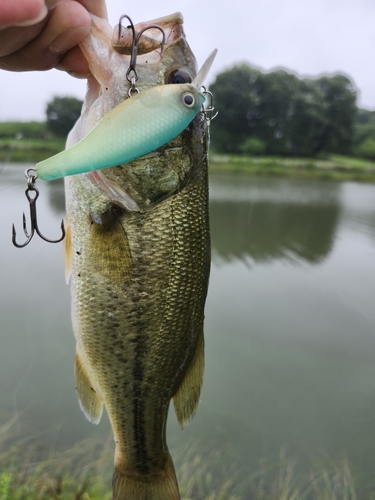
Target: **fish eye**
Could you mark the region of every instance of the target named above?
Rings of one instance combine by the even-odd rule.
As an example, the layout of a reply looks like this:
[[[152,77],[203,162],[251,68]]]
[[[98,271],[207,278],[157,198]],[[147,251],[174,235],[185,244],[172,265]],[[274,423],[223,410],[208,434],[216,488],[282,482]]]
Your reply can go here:
[[[194,106],[195,102],[195,98],[193,94],[190,92],[185,92],[182,96],[182,100],[185,105],[186,106],[190,108]]]
[[[178,69],[171,72],[166,79],[166,83],[169,84],[180,84],[191,83],[192,79],[189,73],[185,70],[181,69]]]

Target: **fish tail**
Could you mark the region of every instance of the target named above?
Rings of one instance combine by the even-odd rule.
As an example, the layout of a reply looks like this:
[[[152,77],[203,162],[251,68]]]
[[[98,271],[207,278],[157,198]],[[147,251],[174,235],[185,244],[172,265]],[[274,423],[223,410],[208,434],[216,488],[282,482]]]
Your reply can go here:
[[[147,475],[135,475],[128,471],[124,471],[122,467],[115,462],[113,477],[113,500],[180,500],[178,485],[172,460],[168,452],[166,464],[164,469],[157,474]]]

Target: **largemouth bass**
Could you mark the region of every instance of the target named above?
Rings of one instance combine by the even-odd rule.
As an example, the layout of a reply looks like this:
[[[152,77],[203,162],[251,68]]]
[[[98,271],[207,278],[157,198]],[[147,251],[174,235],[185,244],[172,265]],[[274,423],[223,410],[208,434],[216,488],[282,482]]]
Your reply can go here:
[[[111,422],[116,446],[113,480],[113,499],[118,500],[175,500],[180,498],[173,463],[166,444],[166,428],[168,409],[172,398],[180,426],[186,424],[194,415],[199,400],[204,368],[203,322],[210,267],[210,243],[208,209],[207,147],[204,116],[199,114],[179,136],[156,151],[129,163],[66,178],[67,218],[67,236],[65,240],[66,273],[71,282],[73,328],[77,342],[75,366],[76,384],[80,406],[91,423],[99,423],[105,404]],[[129,62],[126,46],[112,46],[113,31],[104,19],[94,18],[90,36],[81,44],[93,75],[88,81],[88,89],[81,117],[69,137],[67,146],[71,147],[87,135],[110,110],[128,98],[129,85],[125,77]],[[168,83],[190,83],[196,75],[196,62],[184,36],[181,13],[136,25],[136,32],[151,23],[161,26],[167,35],[162,55],[154,42],[137,60],[138,86],[140,91]],[[158,29],[146,32],[151,40],[160,36]]]

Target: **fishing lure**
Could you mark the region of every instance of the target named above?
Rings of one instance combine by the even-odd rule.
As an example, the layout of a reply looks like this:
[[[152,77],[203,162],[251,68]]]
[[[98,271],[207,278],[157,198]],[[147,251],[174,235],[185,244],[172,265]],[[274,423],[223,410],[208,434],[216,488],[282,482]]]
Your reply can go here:
[[[198,113],[205,99],[203,94],[189,84],[155,87],[139,93],[115,107],[79,142],[72,147],[37,164],[36,169],[39,179],[50,180],[75,174],[79,174],[127,163],[156,149],[168,142],[182,132]]]
[[[191,84],[162,85],[145,90],[124,101],[114,108],[79,142],[72,147],[56,155],[37,164],[36,171],[39,178],[45,180],[50,180],[75,174],[79,174],[102,169],[126,163],[151,152],[165,144],[181,133],[200,111],[205,100],[204,92],[200,90],[217,52],[216,48],[210,55]]]

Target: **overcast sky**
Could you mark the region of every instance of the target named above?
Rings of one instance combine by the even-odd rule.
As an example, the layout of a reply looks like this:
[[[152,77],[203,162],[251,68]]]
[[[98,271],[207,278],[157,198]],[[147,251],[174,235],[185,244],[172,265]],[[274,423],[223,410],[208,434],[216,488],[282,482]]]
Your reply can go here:
[[[121,14],[128,14],[135,23],[166,15],[178,10],[183,13],[185,21],[184,26],[189,43],[201,65],[213,48],[217,47],[219,52],[211,72],[211,82],[217,73],[239,62],[247,62],[267,71],[281,67],[301,75],[314,76],[339,72],[346,74],[353,80],[359,91],[358,105],[370,109],[375,109],[375,0],[230,0],[226,2],[218,0],[142,0],[136,3],[123,0],[107,0],[110,23],[116,25]],[[46,103],[55,95],[63,96],[70,95],[83,98],[85,91],[85,81],[75,79],[57,70],[40,73],[11,73],[0,70],[0,121],[11,120],[44,120]]]

